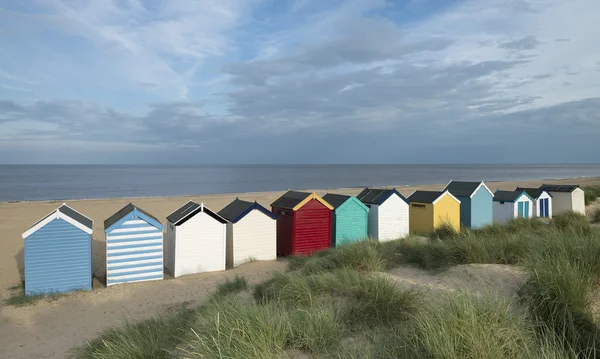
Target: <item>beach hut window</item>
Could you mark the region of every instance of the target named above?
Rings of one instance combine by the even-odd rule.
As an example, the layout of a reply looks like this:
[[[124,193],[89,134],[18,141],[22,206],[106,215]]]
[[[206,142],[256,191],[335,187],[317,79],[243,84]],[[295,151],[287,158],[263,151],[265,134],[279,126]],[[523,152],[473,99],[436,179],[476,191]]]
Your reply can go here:
[[[500,201],[500,204],[504,204],[505,202],[504,201]]]
[[[422,204],[412,204],[413,207],[425,208],[426,206]]]

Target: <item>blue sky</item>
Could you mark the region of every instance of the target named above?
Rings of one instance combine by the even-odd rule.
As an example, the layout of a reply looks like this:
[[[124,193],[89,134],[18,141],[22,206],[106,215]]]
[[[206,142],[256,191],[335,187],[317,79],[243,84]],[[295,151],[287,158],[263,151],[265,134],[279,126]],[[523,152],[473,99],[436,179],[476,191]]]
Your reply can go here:
[[[0,163],[502,163],[598,162],[600,146],[600,50],[596,32],[600,3],[596,0],[345,0],[193,0],[5,0],[0,3]]]

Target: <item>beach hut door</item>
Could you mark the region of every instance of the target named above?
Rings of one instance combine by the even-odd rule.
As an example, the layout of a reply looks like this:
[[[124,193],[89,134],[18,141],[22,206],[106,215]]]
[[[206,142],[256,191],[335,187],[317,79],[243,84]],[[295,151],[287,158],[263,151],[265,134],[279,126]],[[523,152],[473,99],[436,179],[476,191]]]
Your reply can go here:
[[[524,205],[524,218],[529,218],[529,202],[525,202],[523,203]]]
[[[546,198],[540,200],[540,217],[549,217],[549,203],[548,205],[549,200]]]
[[[524,218],[524,202],[518,202],[518,217],[520,218]]]

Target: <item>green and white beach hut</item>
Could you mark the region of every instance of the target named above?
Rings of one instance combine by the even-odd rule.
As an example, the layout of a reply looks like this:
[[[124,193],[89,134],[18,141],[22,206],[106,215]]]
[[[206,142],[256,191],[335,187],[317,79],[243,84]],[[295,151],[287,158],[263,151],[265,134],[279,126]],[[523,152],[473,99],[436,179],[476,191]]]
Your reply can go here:
[[[328,193],[322,198],[334,207],[332,227],[332,246],[350,243],[368,238],[368,222],[369,208],[354,196],[350,196]]]

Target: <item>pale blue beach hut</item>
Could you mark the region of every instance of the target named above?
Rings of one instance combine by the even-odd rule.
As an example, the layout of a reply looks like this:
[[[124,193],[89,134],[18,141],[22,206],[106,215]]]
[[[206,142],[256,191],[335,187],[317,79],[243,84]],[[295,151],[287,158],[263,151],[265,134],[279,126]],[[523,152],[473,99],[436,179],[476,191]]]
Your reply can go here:
[[[93,222],[94,221],[64,204],[37,222],[27,231],[22,234],[24,242],[24,269],[25,295],[67,292],[78,290],[92,290],[92,268],[91,264],[92,252],[92,241],[91,237]]]
[[[122,283],[155,280],[163,279],[163,231],[164,227],[159,220],[145,211],[130,203],[124,207],[104,222],[106,238],[106,286]]]
[[[460,221],[461,227],[476,229],[492,224],[493,220],[493,200],[494,196],[490,189],[482,182],[450,181],[444,189],[444,191],[448,191],[460,201]]]

